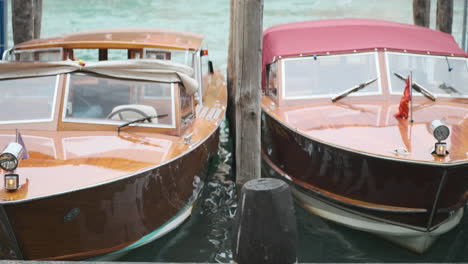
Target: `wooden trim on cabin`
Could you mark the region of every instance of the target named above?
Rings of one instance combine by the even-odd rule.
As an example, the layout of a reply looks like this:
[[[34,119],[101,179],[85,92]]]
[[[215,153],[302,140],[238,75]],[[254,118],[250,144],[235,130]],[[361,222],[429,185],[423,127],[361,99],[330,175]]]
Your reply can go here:
[[[387,70],[386,66],[387,62],[386,59],[385,52],[381,51],[378,51],[377,54],[379,62],[380,80],[377,80],[381,83],[382,91],[382,96],[384,96],[386,97],[390,95],[389,93],[388,80],[389,76],[387,74]]]
[[[198,49],[191,48],[175,45],[157,45],[146,43],[119,42],[112,41],[112,42],[102,42],[72,41],[74,42],[53,43],[49,43],[29,45],[24,45],[15,47],[15,50],[43,49],[50,48],[62,47],[65,49],[138,49],[149,48],[158,49],[179,50],[186,51],[184,50],[195,51]]]
[[[174,110],[175,110],[173,114],[174,115],[176,124],[175,124],[177,132],[177,135],[181,135],[181,113],[180,94],[180,89],[182,89],[182,87],[177,83],[175,83],[173,84],[174,88],[173,90],[174,94]]]

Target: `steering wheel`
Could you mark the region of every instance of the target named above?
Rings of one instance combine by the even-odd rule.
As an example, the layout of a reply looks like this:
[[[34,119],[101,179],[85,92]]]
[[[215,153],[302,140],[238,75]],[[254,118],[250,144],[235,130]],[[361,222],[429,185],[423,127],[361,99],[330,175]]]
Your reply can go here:
[[[111,112],[107,117],[108,119],[112,119],[115,115],[118,115],[121,121],[125,119],[122,117],[122,113],[125,112],[133,112],[138,114],[142,116],[141,117],[149,118],[150,116],[147,115],[147,114],[140,110],[139,109],[127,107],[128,108],[122,108]]]

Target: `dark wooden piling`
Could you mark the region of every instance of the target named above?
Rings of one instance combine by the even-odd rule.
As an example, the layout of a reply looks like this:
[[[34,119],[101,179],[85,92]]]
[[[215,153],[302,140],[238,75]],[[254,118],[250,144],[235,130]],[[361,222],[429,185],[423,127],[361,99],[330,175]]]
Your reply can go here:
[[[436,29],[446,33],[452,34],[453,9],[453,0],[438,0],[437,3],[437,14],[436,25]]]
[[[429,27],[430,23],[430,19],[431,1],[429,0],[413,0],[413,14],[414,24],[420,26]]]
[[[13,39],[15,44],[16,44],[40,37],[41,26],[42,10],[42,0],[13,0],[12,3],[12,17]]]
[[[234,221],[233,230],[231,235],[232,243],[233,259],[240,264],[253,263],[260,264],[264,263],[273,264],[287,264],[296,262],[297,236],[297,229],[292,198],[288,185],[281,180],[269,178],[250,180],[242,187],[240,198]]]
[[[261,46],[263,27],[263,0],[233,0],[234,13],[231,21],[232,33],[230,41],[233,54],[229,62],[233,75],[230,80],[232,83],[231,89],[228,93],[230,97],[229,101],[233,102],[233,108],[235,115],[234,120],[229,121],[234,123],[235,131],[235,159],[236,183],[238,187],[242,185],[249,180],[253,179],[260,178],[260,106],[261,84]]]

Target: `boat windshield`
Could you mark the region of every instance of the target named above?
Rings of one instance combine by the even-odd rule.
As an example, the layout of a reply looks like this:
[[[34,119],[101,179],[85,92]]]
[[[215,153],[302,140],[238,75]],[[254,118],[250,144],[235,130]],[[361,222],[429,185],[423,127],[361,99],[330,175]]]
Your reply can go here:
[[[47,76],[45,77],[41,77],[1,80],[0,83],[0,104],[1,108],[0,115],[0,124],[13,123],[46,122],[53,121],[53,116],[57,86],[57,76]]]
[[[137,125],[175,128],[174,108],[174,84],[146,81],[128,80],[104,77],[95,75],[79,73],[71,73],[69,78],[69,82],[67,86],[67,93],[66,106],[64,114],[64,122],[71,122],[93,123],[104,124],[120,124],[150,116],[160,116],[157,118],[152,118],[150,122],[142,123]]]
[[[283,99],[289,99],[326,98],[330,98],[357,85],[376,78],[379,79],[378,63],[377,54],[373,52],[371,53],[364,53],[333,55],[292,58],[284,59],[283,70]],[[364,88],[349,95],[353,96],[379,94],[381,90],[379,80],[370,84]]]
[[[423,87],[436,96],[447,97],[468,97],[468,86],[465,84],[468,83],[468,67],[466,58],[460,58],[440,56],[410,54],[387,52],[388,69],[389,85],[391,93],[401,95],[405,87],[405,81],[396,75],[407,77],[412,72],[413,81]],[[418,96],[422,96],[422,94],[416,92],[414,95]]]

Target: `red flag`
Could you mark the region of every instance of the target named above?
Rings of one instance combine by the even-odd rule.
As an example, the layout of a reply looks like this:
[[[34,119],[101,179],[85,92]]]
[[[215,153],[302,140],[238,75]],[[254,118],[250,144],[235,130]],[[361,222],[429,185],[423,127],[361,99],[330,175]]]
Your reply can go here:
[[[409,104],[411,99],[410,90],[410,78],[409,76],[406,80],[406,84],[403,95],[401,98],[399,106],[399,111],[394,116],[398,118],[408,119],[409,113]]]

